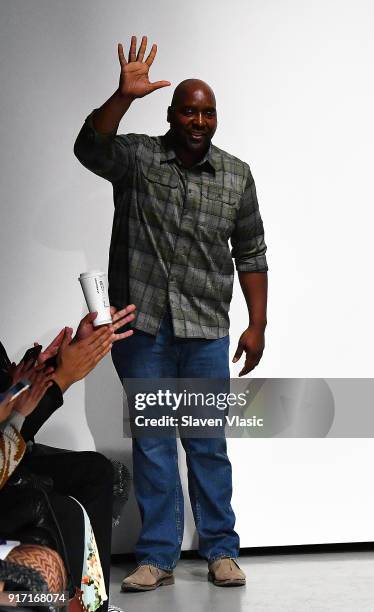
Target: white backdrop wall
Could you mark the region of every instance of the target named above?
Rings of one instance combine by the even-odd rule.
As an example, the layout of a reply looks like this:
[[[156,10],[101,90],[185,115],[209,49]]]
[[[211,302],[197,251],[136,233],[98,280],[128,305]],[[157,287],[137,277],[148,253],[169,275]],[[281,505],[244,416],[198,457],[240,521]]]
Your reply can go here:
[[[263,377],[372,377],[372,363],[374,294],[371,281],[373,209],[372,161],[374,89],[372,77],[374,5],[368,0],[314,0],[237,0],[229,4],[212,0],[197,2],[100,0],[14,0],[0,4],[1,136],[1,275],[2,297],[1,338],[15,360],[35,340],[45,343],[64,325],[77,323],[85,310],[77,278],[81,271],[94,267],[106,268],[113,210],[111,186],[82,168],[72,154],[74,140],[86,115],[114,92],[118,77],[116,43],[128,43],[131,33],[146,34],[160,46],[151,74],[153,80],[169,79],[173,86],[189,76],[207,80],[216,91],[219,125],[214,143],[250,163],[256,184],[266,232],[270,279],[267,348],[255,375]],[[373,494],[366,490],[367,476],[365,469],[374,459],[372,440],[277,440],[229,441],[234,470],[234,502],[243,546],[345,541],[374,540]],[[86,380],[68,391],[64,407],[55,414],[39,436],[39,441],[73,449],[95,448],[130,463],[130,444],[121,437],[121,388],[108,357]],[[134,103],[120,128],[157,135],[167,130],[166,111],[172,92],[170,87]],[[137,515],[133,498],[126,508],[121,525],[115,532],[113,551],[130,551],[136,534]],[[238,337],[247,323],[245,304],[236,283],[232,307],[231,348],[233,354]],[[184,548],[196,545],[189,512]]]

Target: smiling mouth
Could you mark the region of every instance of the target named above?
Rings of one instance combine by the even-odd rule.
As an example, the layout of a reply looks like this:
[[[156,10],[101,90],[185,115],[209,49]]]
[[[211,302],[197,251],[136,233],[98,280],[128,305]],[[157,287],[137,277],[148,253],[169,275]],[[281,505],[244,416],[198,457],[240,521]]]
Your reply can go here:
[[[205,133],[197,132],[190,132],[189,135],[192,140],[199,141],[203,139],[206,135]]]

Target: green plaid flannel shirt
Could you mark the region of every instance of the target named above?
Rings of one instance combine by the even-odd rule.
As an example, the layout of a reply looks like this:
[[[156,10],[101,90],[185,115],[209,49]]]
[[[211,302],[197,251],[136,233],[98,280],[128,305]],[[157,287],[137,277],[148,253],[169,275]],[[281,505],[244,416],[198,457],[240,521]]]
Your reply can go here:
[[[156,335],[167,306],[171,310],[175,336],[182,338],[198,338],[213,339],[227,336],[229,328],[229,309],[232,293],[234,272],[233,257],[239,272],[263,272],[267,270],[263,225],[259,211],[254,182],[248,165],[212,144],[205,158],[197,165],[187,169],[180,164],[171,145],[169,136],[153,137],[141,134],[113,135],[101,135],[93,128],[91,117],[88,117],[77,138],[74,149],[75,155],[85,167],[112,183],[115,207],[109,258],[109,295],[111,304],[119,308],[132,302],[138,307],[135,328]]]

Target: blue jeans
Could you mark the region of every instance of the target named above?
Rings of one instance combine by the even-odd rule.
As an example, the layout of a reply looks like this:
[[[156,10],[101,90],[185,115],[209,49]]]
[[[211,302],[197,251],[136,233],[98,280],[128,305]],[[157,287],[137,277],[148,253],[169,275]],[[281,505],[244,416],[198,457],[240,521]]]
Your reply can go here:
[[[175,438],[146,438],[133,438],[133,467],[134,489],[142,520],[141,533],[135,549],[136,558],[139,565],[150,564],[165,570],[172,570],[179,559],[184,530],[184,507],[182,490],[178,467],[177,444]],[[232,485],[231,465],[227,455],[225,437],[215,438],[180,438],[186,453],[188,472],[188,489],[196,527],[199,537],[199,554],[209,562],[224,557],[237,557],[239,553],[239,536],[234,530],[235,516],[231,507]],[[112,354],[113,362],[121,381],[125,378],[229,378],[229,336],[217,340],[194,339],[181,339],[174,336],[171,317],[167,312],[156,337],[135,329],[134,335],[113,345]]]

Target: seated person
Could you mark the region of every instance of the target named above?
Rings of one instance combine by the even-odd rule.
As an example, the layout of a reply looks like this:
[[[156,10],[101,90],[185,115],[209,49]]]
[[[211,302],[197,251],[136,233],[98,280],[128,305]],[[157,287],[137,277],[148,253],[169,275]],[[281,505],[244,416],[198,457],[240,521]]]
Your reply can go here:
[[[111,326],[93,327],[95,313],[87,315],[81,322],[73,340],[71,328],[65,328],[40,356],[36,367],[21,362],[18,366],[9,362],[7,366],[2,368],[3,379],[7,376],[12,384],[25,377],[32,379],[33,385],[12,402],[6,401],[2,407],[3,429],[4,435],[10,427],[14,437],[19,440],[18,463],[23,453],[22,466],[34,474],[51,477],[53,481],[53,491],[48,493],[52,506],[62,530],[68,552],[72,575],[77,586],[81,587],[83,545],[79,551],[79,536],[84,530],[83,525],[85,517],[72,497],[86,510],[92,526],[100,556],[106,591],[109,586],[113,476],[112,464],[97,452],[73,452],[69,451],[55,452],[51,449],[39,453],[39,445],[33,444],[29,452],[25,452],[24,444],[32,439],[45,421],[63,402],[62,393],[72,384],[88,374],[110,349],[114,341],[132,335],[132,330],[119,334],[114,332],[133,319],[134,306],[130,306],[118,312],[112,309],[113,322]],[[14,538],[17,515],[10,511],[14,506],[15,495],[24,495],[21,489],[14,494],[15,487],[5,486],[1,492],[0,525],[0,536]],[[44,364],[55,355],[56,365],[54,370]],[[102,589],[97,601],[104,602],[105,590]],[[2,350],[2,367],[7,360],[6,352]],[[88,545],[92,544],[93,538],[88,529]],[[92,555],[88,564],[85,558],[85,569],[92,565]],[[87,584],[87,575],[82,584]],[[103,610],[108,606],[103,602]],[[22,509],[22,504],[16,506]]]

